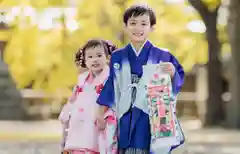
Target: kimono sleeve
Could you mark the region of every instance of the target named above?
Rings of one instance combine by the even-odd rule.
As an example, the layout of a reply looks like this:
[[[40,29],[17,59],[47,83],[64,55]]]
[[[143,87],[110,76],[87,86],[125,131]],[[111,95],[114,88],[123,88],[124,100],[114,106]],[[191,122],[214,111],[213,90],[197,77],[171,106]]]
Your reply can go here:
[[[182,87],[184,83],[184,77],[185,73],[182,66],[181,65],[173,55],[170,55],[170,62],[174,65],[175,69],[175,73],[173,79],[173,83],[172,81],[173,85],[172,85],[173,87],[173,91],[174,95],[177,95]]]
[[[114,76],[113,63],[112,58],[111,58],[109,66],[110,68],[109,76],[97,100],[97,104],[111,108],[114,104],[114,99],[115,101],[114,94],[115,96],[114,91]]]
[[[60,120],[62,124],[67,124],[70,118],[72,109],[72,103],[66,102],[68,103],[64,105],[62,111],[61,111],[59,116],[58,119]]]

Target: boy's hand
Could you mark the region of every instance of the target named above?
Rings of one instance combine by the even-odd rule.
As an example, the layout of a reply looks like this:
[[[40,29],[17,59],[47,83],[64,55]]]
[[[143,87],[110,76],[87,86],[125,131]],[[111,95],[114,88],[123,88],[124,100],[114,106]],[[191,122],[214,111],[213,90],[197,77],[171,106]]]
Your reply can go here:
[[[175,68],[173,64],[169,62],[164,62],[159,64],[159,68],[160,68],[162,72],[170,74],[171,77],[173,77],[175,73]]]

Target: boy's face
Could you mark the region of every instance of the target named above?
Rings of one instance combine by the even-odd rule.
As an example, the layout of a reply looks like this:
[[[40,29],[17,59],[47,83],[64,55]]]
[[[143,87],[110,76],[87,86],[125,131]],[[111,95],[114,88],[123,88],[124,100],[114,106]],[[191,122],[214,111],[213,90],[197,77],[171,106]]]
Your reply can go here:
[[[129,19],[126,26],[125,25],[126,32],[132,42],[144,42],[147,38],[149,34],[153,29],[150,22],[150,18],[148,14],[144,14],[142,15],[134,17],[133,15],[130,19],[129,17]]]

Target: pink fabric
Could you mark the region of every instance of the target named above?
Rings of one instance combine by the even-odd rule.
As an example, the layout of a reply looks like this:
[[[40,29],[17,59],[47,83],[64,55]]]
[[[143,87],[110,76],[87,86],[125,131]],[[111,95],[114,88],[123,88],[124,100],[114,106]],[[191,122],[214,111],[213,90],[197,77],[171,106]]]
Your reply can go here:
[[[164,117],[165,115],[165,108],[164,104],[161,103],[161,105],[159,105],[159,115],[160,117]]]
[[[102,132],[100,133],[99,140],[99,149],[101,154],[118,154],[118,148],[117,150],[118,145],[117,138],[117,118],[113,110],[109,109],[108,110],[105,114],[106,124],[106,129]]]
[[[67,103],[64,107],[61,113],[60,112],[59,120],[64,124],[68,123],[68,131],[66,136],[66,140],[64,141],[65,145],[64,149],[66,150],[89,149],[98,152],[99,150],[98,144],[98,140],[99,132],[95,124],[97,116],[97,110],[99,106],[97,105],[96,101],[99,94],[99,88],[95,88],[103,84],[107,78],[109,74],[109,69],[107,66],[100,75],[96,77],[92,82],[86,82],[89,76],[89,71],[79,75],[78,80],[79,80],[77,85],[82,88],[80,92],[76,93],[77,99],[72,103]]]
[[[72,103],[68,102],[68,103],[64,105],[62,111],[61,111],[58,119],[60,120],[62,124],[66,125],[69,121],[71,113],[72,105]]]
[[[84,149],[86,150],[74,150],[70,151],[73,153],[71,154],[101,154],[99,152],[95,152],[90,150]]]

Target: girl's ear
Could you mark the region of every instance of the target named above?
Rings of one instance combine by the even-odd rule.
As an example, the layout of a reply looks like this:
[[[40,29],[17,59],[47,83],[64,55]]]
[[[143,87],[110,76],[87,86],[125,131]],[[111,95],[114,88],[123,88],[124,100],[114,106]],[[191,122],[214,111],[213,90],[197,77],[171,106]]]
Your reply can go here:
[[[109,65],[110,64],[110,60],[111,56],[109,54],[107,57],[107,64]]]

